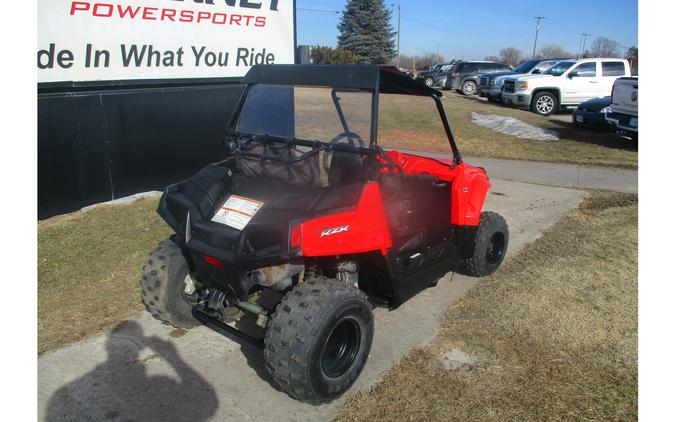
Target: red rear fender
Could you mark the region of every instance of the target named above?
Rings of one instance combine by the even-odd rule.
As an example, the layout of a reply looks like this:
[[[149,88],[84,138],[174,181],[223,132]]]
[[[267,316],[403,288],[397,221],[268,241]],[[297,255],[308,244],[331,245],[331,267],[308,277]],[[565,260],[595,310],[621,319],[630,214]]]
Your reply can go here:
[[[392,244],[386,216],[382,201],[379,185],[377,182],[368,182],[364,187],[357,206],[355,210],[335,214],[307,221],[301,224],[300,229],[301,248],[304,256],[328,256],[368,252],[378,250],[385,256]]]

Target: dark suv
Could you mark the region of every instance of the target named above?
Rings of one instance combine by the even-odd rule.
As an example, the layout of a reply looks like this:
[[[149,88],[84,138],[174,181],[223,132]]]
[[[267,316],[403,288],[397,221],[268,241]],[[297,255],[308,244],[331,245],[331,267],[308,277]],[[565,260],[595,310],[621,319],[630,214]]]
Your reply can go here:
[[[465,95],[475,95],[477,91],[478,82],[480,74],[484,74],[500,72],[510,72],[512,68],[504,64],[481,61],[469,61],[465,62],[461,62],[455,65],[447,77],[444,87],[446,89],[453,89]]]
[[[440,63],[433,66],[430,70],[418,72],[415,79],[420,81],[424,83],[430,87],[436,85],[444,86],[445,82],[448,75],[454,66],[455,62],[449,62],[447,63]]]

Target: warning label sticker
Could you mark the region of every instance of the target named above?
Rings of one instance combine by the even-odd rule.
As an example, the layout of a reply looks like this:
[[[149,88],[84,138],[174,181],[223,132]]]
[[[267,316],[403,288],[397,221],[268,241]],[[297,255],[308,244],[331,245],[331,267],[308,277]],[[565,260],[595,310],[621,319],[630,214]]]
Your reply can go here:
[[[212,221],[232,227],[239,230],[243,230],[253,217],[263,205],[263,203],[255,200],[234,195],[231,195],[216,213],[212,219]]]

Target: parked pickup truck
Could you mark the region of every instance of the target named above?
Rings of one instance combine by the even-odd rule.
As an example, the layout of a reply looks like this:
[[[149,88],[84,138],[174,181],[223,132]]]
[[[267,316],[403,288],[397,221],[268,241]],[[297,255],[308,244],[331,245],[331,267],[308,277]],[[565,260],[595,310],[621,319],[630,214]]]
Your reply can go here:
[[[536,113],[547,116],[557,112],[561,106],[578,106],[581,102],[591,99],[610,95],[614,81],[620,77],[630,76],[630,68],[627,60],[611,58],[589,58],[587,59],[561,61],[541,74],[521,76],[505,79],[502,94],[502,99],[505,104],[527,108]]]
[[[540,74],[554,65],[559,62],[567,59],[561,58],[538,58],[528,60],[522,63],[510,72],[502,72],[490,74],[484,74],[480,75],[478,87],[478,94],[482,97],[487,97],[488,101],[493,102],[499,102],[501,98],[501,92],[505,78],[515,78],[529,74]]]
[[[614,128],[621,132],[626,132],[635,140],[637,140],[638,128],[638,77],[623,77],[616,80],[613,87],[611,99],[610,112],[606,114],[605,119]]]

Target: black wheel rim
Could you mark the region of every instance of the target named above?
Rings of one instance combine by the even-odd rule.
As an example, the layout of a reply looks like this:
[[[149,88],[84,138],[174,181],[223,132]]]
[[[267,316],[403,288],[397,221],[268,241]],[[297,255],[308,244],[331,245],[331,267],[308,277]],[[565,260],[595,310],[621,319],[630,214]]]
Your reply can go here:
[[[500,232],[495,232],[491,237],[487,247],[486,254],[487,262],[490,264],[494,264],[498,262],[502,257],[504,253],[505,245],[505,238],[504,233]]]
[[[322,370],[325,375],[330,378],[337,378],[345,373],[352,365],[360,348],[361,332],[359,324],[353,318],[344,318],[337,323],[333,328],[322,348],[320,361]]]

